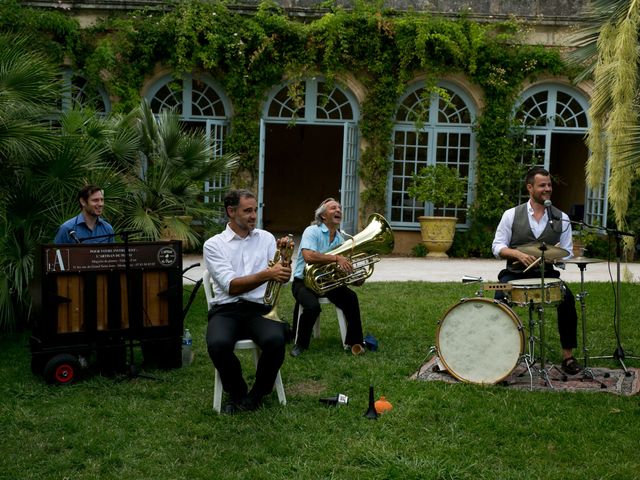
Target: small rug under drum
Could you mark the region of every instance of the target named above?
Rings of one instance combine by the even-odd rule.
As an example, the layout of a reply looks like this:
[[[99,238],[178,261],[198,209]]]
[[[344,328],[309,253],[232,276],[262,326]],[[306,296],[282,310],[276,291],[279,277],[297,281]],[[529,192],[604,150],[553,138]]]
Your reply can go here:
[[[533,367],[532,372],[533,383],[525,365],[523,362],[517,366],[511,375],[498,384],[510,388],[514,388],[526,390],[571,392],[580,391],[605,392],[628,396],[637,394],[640,390],[639,368],[627,368],[629,375],[625,375],[624,369],[614,369],[595,367],[591,368],[595,379],[585,378],[580,374],[573,376],[567,376],[558,369],[549,367],[549,377],[552,388],[548,385],[539,373]],[[449,383],[459,383],[460,381],[441,368],[438,358],[434,356],[421,366],[419,370],[411,376],[411,379],[429,381],[443,381]]]

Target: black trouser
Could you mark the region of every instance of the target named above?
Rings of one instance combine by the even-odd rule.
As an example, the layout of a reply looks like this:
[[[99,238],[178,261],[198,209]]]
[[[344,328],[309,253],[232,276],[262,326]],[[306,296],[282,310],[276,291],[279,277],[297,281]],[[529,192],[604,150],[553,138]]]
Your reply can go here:
[[[564,288],[564,297],[557,307],[557,319],[560,342],[563,349],[573,349],[577,347],[577,314],[574,296],[566,283],[563,282]],[[499,273],[498,277],[499,283],[506,283],[513,280],[529,278],[534,279],[540,279],[540,272],[515,273],[504,269]],[[560,277],[560,273],[556,270],[545,271],[545,278],[552,278],[556,279]],[[499,300],[504,300],[505,296],[504,291],[495,291],[495,298]]]
[[[295,343],[301,347],[308,349],[313,327],[321,312],[321,308],[316,294],[305,286],[303,279],[295,278],[292,285],[292,292],[297,304],[294,313],[294,321]],[[345,344],[350,346],[363,343],[363,336],[358,297],[356,293],[347,287],[343,286],[331,290],[324,295],[330,301],[344,312],[347,325]],[[298,304],[303,307],[303,313],[298,318]]]
[[[237,303],[226,304],[212,307],[209,313],[209,319],[206,336],[209,355],[215,367],[218,371],[225,391],[229,393],[232,400],[238,401],[248,394],[248,387],[242,375],[241,364],[234,352],[235,341],[246,339],[251,339],[258,345],[262,352],[258,362],[254,384],[249,394],[259,399],[271,392],[278,372],[284,360],[285,348],[284,324],[261,317],[271,309],[267,306],[251,302],[242,301]]]

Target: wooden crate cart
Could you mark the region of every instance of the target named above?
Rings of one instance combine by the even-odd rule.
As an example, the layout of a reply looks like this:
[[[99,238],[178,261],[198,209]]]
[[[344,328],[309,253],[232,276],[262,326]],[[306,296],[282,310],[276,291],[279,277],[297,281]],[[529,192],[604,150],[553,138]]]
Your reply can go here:
[[[181,341],[183,330],[182,289],[182,254],[180,241],[118,244],[45,245],[41,247],[41,255],[32,290],[36,321],[31,339],[32,372],[43,375],[49,383],[69,383],[77,379],[83,367],[95,361],[102,370],[118,371],[125,368],[134,346],[141,346],[144,359],[164,368],[180,367],[181,361]]]

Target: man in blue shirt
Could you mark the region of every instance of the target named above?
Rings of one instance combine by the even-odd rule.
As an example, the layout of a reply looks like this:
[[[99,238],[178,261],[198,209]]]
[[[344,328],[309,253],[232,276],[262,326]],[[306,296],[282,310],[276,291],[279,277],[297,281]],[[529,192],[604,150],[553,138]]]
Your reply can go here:
[[[335,263],[339,269],[348,274],[354,270],[348,257],[326,253],[337,247],[344,241],[339,228],[342,218],[342,212],[340,203],[330,197],[322,202],[315,212],[315,220],[303,233],[296,262],[292,287],[292,292],[295,299],[303,308],[303,312],[298,319],[294,317],[295,343],[290,353],[294,357],[298,356],[309,347],[312,330],[321,310],[317,295],[304,285],[304,269],[306,264],[324,264]],[[346,286],[341,286],[328,291],[325,295],[329,300],[344,312],[347,323],[345,346],[353,352],[362,352],[363,337],[359,304],[357,294]]]
[[[104,196],[103,191],[100,187],[93,185],[86,185],[78,194],[78,199],[81,209],[81,213],[75,217],[68,220],[61,225],[55,237],[54,243],[58,244],[81,243],[110,243],[114,241],[114,231],[112,226],[107,222],[101,218],[104,207]]]

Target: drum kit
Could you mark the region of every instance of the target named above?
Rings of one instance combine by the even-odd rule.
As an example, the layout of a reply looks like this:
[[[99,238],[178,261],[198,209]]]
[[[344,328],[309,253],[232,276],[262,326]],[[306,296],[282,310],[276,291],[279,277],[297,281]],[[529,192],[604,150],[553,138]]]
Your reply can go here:
[[[517,247],[521,251],[537,258],[526,270],[540,263],[541,278],[512,280],[507,283],[483,283],[475,297],[463,299],[447,311],[438,323],[435,349],[441,369],[448,371],[452,376],[464,382],[480,384],[496,384],[508,378],[519,364],[524,360],[533,387],[533,368],[537,369],[545,384],[553,388],[546,363],[546,350],[544,330],[545,309],[559,305],[564,298],[565,288],[561,280],[554,278],[544,279],[544,262],[555,262],[567,256],[567,251],[558,247],[545,245],[543,241]],[[579,256],[564,260],[561,263],[577,265],[580,270],[580,292],[576,295],[581,307],[582,333],[582,351],[584,358],[583,378],[596,379],[588,363],[588,350],[586,346],[586,292],[584,286],[584,272],[588,264],[600,262],[604,260]],[[525,353],[525,328],[512,307],[528,308],[529,318],[528,347]],[[503,291],[504,300],[483,298],[484,289],[492,291]],[[463,283],[484,282],[480,277],[464,277]],[[535,330],[536,324],[539,330],[537,336]],[[540,350],[536,354],[536,344]]]

